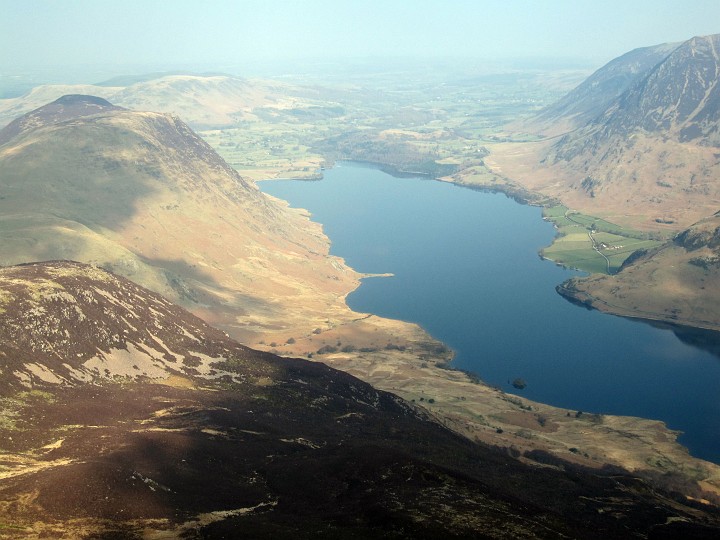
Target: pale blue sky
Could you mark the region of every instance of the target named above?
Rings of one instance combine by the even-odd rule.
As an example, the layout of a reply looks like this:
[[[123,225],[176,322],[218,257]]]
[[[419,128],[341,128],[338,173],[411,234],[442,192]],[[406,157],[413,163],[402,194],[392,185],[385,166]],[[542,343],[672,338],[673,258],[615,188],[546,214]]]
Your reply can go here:
[[[502,0],[297,0],[206,0],[0,0],[0,70],[6,74],[14,68],[51,65],[104,64],[206,64],[211,65],[304,58],[464,56],[485,59],[558,57],[590,59],[599,65],[635,47],[688,39],[693,36],[720,32],[720,0]]]

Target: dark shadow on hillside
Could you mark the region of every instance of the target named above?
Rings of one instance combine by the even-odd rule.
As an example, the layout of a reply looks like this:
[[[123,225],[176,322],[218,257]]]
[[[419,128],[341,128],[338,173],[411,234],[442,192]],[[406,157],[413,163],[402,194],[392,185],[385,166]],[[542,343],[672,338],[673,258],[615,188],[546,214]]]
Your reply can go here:
[[[95,538],[139,538],[142,527],[135,519],[167,519],[176,532],[186,531],[192,538],[317,538],[481,538],[556,537],[619,538],[661,530],[671,515],[683,514],[707,539],[718,530],[704,527],[703,522],[718,525],[717,517],[689,518],[695,510],[671,508],[643,483],[619,470],[589,472],[542,453],[526,456],[559,469],[525,466],[506,453],[475,444],[425,420],[389,395],[323,365],[259,355],[243,359],[240,372],[254,377],[265,372],[275,381],[270,387],[226,382],[203,383],[213,391],[186,390],[151,384],[89,386],[64,390],[57,402],[45,405],[38,413],[44,430],[59,425],[96,426],[67,431],[63,445],[47,454],[50,459],[70,458],[78,461],[15,480],[5,496],[31,488],[40,490],[34,502],[42,511],[31,519],[102,518],[106,529]],[[201,524],[198,515],[220,512]]]
[[[243,294],[238,291],[230,291],[199,266],[190,261],[179,259],[143,258],[141,259],[149,266],[157,269],[165,278],[169,287],[175,292],[183,307],[192,310],[203,306],[220,312],[226,312],[233,317],[247,315],[251,313],[261,314],[274,313],[278,310],[278,306],[258,295]],[[122,273],[120,269],[110,265],[105,269],[118,273]],[[214,295],[212,291],[222,292],[222,297]]]

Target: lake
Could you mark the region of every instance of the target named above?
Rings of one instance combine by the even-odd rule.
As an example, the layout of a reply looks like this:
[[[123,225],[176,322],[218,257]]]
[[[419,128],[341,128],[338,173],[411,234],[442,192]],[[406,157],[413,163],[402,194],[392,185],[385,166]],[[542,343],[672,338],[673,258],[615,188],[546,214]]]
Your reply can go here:
[[[473,372],[488,383],[530,399],[573,410],[661,419],[671,428],[684,431],[679,440],[697,457],[720,463],[720,358],[707,350],[718,351],[716,335],[710,333],[710,344],[703,349],[682,342],[672,331],[578,307],[558,296],[554,286],[577,274],[538,257],[538,250],[551,242],[555,232],[552,225],[542,220],[541,209],[519,204],[503,195],[476,191],[428,179],[394,177],[373,167],[345,162],[326,172],[323,181],[261,181],[261,190],[310,211],[332,242],[331,251],[361,273],[394,273],[394,278],[367,278],[348,298],[348,304],[356,311],[415,322],[455,351],[454,366]],[[518,377],[528,382],[523,391],[515,390],[509,382]]]

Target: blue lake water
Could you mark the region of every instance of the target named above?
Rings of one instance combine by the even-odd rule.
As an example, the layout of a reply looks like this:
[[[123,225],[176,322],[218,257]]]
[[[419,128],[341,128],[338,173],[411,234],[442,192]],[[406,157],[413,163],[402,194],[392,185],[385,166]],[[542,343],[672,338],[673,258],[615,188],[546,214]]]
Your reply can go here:
[[[556,294],[554,286],[577,274],[540,259],[537,250],[550,243],[555,233],[551,224],[542,221],[540,209],[519,204],[503,195],[474,191],[426,179],[393,177],[379,170],[353,163],[342,163],[325,172],[325,180],[314,182],[290,181],[261,182],[261,190],[309,210],[333,243],[331,251],[361,273],[394,273],[393,278],[368,278],[347,300],[353,310],[415,322],[456,351],[454,366],[474,372],[486,382],[532,399],[573,410],[659,419],[684,433],[679,440],[696,456],[720,463],[720,357],[682,342],[672,331],[578,307]],[[515,390],[509,383],[518,376],[528,382],[524,391]]]

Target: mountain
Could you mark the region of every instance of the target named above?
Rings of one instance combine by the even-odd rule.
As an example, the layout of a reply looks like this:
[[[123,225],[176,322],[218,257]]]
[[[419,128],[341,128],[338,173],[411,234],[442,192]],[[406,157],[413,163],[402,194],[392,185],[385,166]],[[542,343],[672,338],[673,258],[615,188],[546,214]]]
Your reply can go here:
[[[518,182],[528,189],[563,201],[567,206],[623,224],[647,230],[679,231],[714,213],[720,203],[720,153],[718,149],[720,142],[720,34],[693,38],[676,47],[653,67],[638,71],[621,94],[608,102],[611,93],[591,79],[602,73],[610,73],[614,63],[628,68],[622,57],[602,69],[547,113],[557,112],[558,127],[567,126],[569,117],[573,122],[588,120],[563,135],[532,144],[498,146],[486,162],[497,172]],[[651,48],[656,54],[647,57],[646,67],[669,50],[671,46]]]
[[[670,43],[635,49],[613,60],[595,72],[578,86],[559,100],[539,112],[530,122],[537,131],[548,130],[557,133],[583,126],[602,114],[611,103],[662,61],[678,47],[680,43]]]
[[[428,415],[396,397],[321,364],[249,350],[162,297],[99,268],[72,262],[50,262],[0,268],[0,434],[0,521],[2,538],[439,538],[538,538],[715,537],[720,529],[720,517],[708,506],[672,498],[617,470],[604,474],[525,465],[505,454],[471,442],[443,428]]]
[[[22,96],[0,100],[0,128],[4,127],[11,122],[34,110],[58,99],[65,95],[90,95],[101,98],[108,99],[120,88],[108,88],[91,85],[43,85],[35,87]]]
[[[187,75],[171,75],[139,82],[119,90],[112,97],[113,102],[135,110],[149,110],[170,112],[183,118],[196,129],[218,128],[238,125],[246,115],[252,114],[253,109],[277,105],[291,101],[277,88],[283,85],[261,81],[250,81],[241,78],[224,75],[205,76]]]
[[[682,44],[608,106],[604,112],[577,131],[566,135],[557,142],[545,158],[549,165],[558,164],[567,171],[578,171],[569,187],[585,197],[594,199],[594,207],[620,209],[629,214],[645,214],[657,223],[685,226],[715,212],[720,201],[720,185],[717,180],[720,169],[717,147],[720,116],[720,58],[717,51],[720,46],[720,35],[693,38]]]
[[[618,274],[611,276],[594,275],[588,278],[570,280],[559,287],[559,292],[569,298],[594,308],[622,315],[662,321],[683,326],[720,331],[718,308],[720,304],[720,211],[713,216],[705,219],[679,234],[671,241],[654,250],[637,252],[626,261]]]
[[[296,107],[301,108],[313,99],[296,96],[296,91],[280,82],[241,78],[222,74],[171,74],[158,73],[135,77],[120,77],[95,85],[40,85],[21,97],[0,100],[0,128],[16,118],[63,96],[70,94],[92,95],[104,98],[116,105],[135,110],[160,111],[179,116],[195,129],[205,129],[235,126],[258,109],[270,108],[285,109]]]
[[[49,104],[28,113],[16,119],[0,131],[0,145],[3,145],[19,134],[29,131],[36,127],[59,123],[63,121],[92,115],[98,113],[123,110],[123,107],[117,107],[101,97],[68,94],[61,97]]]
[[[246,342],[280,333],[284,342],[291,336],[311,335],[313,329],[347,323],[359,317],[344,304],[344,296],[357,286],[359,276],[338,259],[328,255],[329,244],[318,225],[309,221],[306,215],[262,194],[253,183],[242,178],[181,120],[170,115],[124,110],[96,97],[67,96],[25,115],[0,131],[0,236],[3,243],[0,265],[9,265],[32,261],[71,259],[98,265],[124,275],[178,303]]]
[[[609,104],[602,113],[589,121],[578,134],[569,134],[557,144],[558,158],[569,159],[573,157],[573,140],[588,139],[585,144],[596,145],[617,138],[632,136],[636,132],[673,139],[679,142],[693,142],[705,146],[717,146],[720,141],[718,137],[718,122],[720,118],[720,57],[717,52],[720,47],[720,34],[694,38],[681,45]]]

